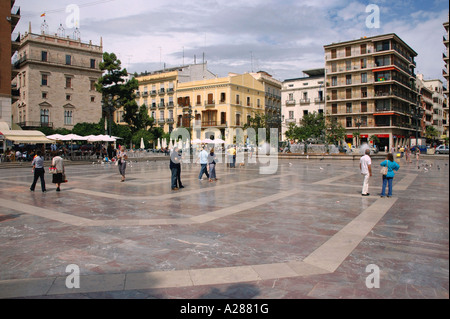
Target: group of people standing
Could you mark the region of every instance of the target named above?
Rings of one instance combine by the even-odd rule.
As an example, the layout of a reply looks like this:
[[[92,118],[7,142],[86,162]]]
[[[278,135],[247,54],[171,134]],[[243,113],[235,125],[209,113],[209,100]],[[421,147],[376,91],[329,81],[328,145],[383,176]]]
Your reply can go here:
[[[394,157],[392,153],[388,153],[385,161],[381,162],[379,166],[386,168],[383,172],[382,176],[383,182],[382,187],[381,198],[386,197],[386,186],[388,186],[388,192],[387,197],[392,197],[393,187],[393,180],[395,175],[395,171],[399,171],[400,165],[394,161]],[[369,192],[369,180],[372,175],[372,161],[370,157],[370,149],[366,149],[365,154],[360,159],[360,171],[364,178],[362,190],[362,196],[370,196]]]
[[[208,153],[205,146],[202,146],[201,151],[200,151],[196,160],[196,163],[200,163],[201,167],[198,178],[201,182],[204,174],[208,178],[209,182],[217,181],[216,172],[217,157],[214,151],[214,148],[211,148]],[[175,191],[184,188],[181,181],[181,167],[182,155],[178,147],[175,147],[172,152],[170,158],[171,180],[171,189]]]

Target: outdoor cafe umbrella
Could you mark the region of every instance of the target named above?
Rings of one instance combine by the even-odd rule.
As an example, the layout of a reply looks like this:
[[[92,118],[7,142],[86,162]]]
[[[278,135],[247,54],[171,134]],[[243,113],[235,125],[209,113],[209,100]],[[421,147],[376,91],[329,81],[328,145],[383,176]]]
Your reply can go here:
[[[157,148],[158,150],[161,149],[161,139],[158,139],[158,143]]]
[[[141,136],[140,147],[141,149],[145,149],[145,146],[143,138]]]

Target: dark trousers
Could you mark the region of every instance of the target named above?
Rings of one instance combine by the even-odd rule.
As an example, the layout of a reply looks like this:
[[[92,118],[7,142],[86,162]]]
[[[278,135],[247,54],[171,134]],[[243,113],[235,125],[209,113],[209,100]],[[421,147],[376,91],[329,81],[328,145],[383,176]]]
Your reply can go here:
[[[207,178],[209,178],[209,174],[207,168],[207,164],[201,164],[201,169],[199,175],[199,180],[201,180],[203,176],[203,174],[206,174]]]
[[[34,179],[32,184],[30,188],[30,190],[34,191],[36,186],[37,181],[40,177],[42,191],[46,191],[46,187],[44,178],[45,170],[44,168],[35,168],[34,173]]]
[[[177,183],[178,173],[179,169],[175,167],[173,168],[171,168],[171,188],[173,189],[177,187]]]
[[[181,167],[178,167],[177,170],[177,178],[178,188],[181,188],[183,186],[181,182]]]

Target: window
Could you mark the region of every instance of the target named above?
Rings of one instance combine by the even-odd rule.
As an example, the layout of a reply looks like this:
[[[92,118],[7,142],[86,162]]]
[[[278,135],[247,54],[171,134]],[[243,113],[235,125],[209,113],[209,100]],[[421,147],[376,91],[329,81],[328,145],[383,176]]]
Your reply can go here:
[[[332,100],[337,100],[337,90],[332,90]]]
[[[337,104],[332,104],[332,114],[337,114],[338,113],[337,110]]]
[[[71,99],[71,95],[70,94],[66,94],[66,101],[70,101]]]
[[[293,93],[289,93],[289,98],[288,99],[289,101],[293,101]]]
[[[363,98],[367,98],[368,96],[367,91],[367,87],[362,87],[361,90],[361,97]]]
[[[48,52],[46,51],[41,51],[41,61],[43,62],[47,62],[48,60]]]
[[[236,104],[238,104],[239,106],[240,102],[240,96],[238,95],[236,95]]]
[[[352,117],[346,117],[346,127],[352,127]]]
[[[225,103],[226,99],[226,93],[222,92],[220,96],[220,101],[221,103]]]
[[[351,85],[352,83],[352,75],[346,75],[346,83],[347,85]]]
[[[95,97],[93,96],[91,96],[91,102],[95,102]]]
[[[72,125],[73,121],[72,123],[72,118],[73,114],[72,111],[67,110],[65,111],[64,112],[64,124],[67,125]]]
[[[160,112],[160,117],[159,118],[160,120],[164,120],[164,115],[165,117],[164,112],[162,109]]]
[[[247,97],[247,106],[251,106],[250,97]]]
[[[65,88],[72,88],[72,78],[70,77],[66,77],[66,84]]]
[[[367,73],[361,73],[361,83],[367,83]]]
[[[42,92],[42,99],[47,99],[48,97],[48,93],[46,92]]]
[[[337,63],[335,62],[333,62],[331,66],[331,71],[333,72],[337,72]]]
[[[351,60],[348,60],[345,62],[346,66],[346,71],[350,71],[351,69]]]
[[[201,105],[201,95],[197,95],[197,98],[196,105],[199,106]]]
[[[337,76],[333,76],[332,78],[332,82],[331,85],[333,86],[337,86]]]
[[[211,94],[208,94],[207,100],[209,105],[214,104],[214,100],[212,92]]]
[[[289,111],[289,119],[294,119],[294,111]]]
[[[236,126],[240,126],[241,124],[241,115],[240,114],[236,114]]]
[[[221,112],[221,125],[226,125],[226,112]]]
[[[363,69],[367,68],[367,60],[368,59],[364,58],[360,60],[361,64],[361,69]]]
[[[367,45],[365,44],[361,44],[360,49],[361,54],[366,54],[367,52]]]
[[[40,120],[41,124],[48,124],[49,122],[49,110],[47,109],[41,109],[40,116]]]
[[[361,112],[363,113],[367,112],[367,102],[361,102]]]
[[[94,80],[90,80],[90,91],[95,91],[95,85],[96,81]]]
[[[352,103],[346,103],[346,113],[352,113]]]
[[[346,47],[345,50],[345,55],[346,57],[351,56],[351,47]]]
[[[346,89],[346,99],[351,99],[352,97],[352,89]]]
[[[331,52],[331,58],[333,59],[337,58],[337,50],[336,49],[332,49]]]
[[[260,99],[257,99],[257,107],[258,107],[262,106],[260,104]]]
[[[90,68],[95,69],[96,65],[96,60],[94,59],[90,59]]]
[[[65,61],[66,65],[72,65],[72,59],[71,55],[66,55]]]
[[[368,116],[361,116],[361,126],[363,127],[367,127],[367,122],[368,124],[367,117]]]
[[[173,110],[169,110],[169,119],[172,120],[173,120]]]
[[[308,110],[304,110],[303,112],[303,116],[307,116],[308,114]]]
[[[42,74],[41,77],[41,85],[44,86],[48,86],[48,75],[46,74]]]

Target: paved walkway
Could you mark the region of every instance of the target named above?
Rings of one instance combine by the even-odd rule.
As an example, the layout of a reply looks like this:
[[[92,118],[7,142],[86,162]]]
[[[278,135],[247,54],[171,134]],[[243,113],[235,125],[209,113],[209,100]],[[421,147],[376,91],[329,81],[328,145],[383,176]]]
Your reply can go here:
[[[358,161],[332,160],[280,160],[275,174],[262,175],[258,164],[249,164],[240,168],[230,169],[218,164],[218,182],[198,181],[199,165],[183,164],[182,179],[187,188],[174,192],[170,189],[168,162],[133,162],[127,169],[127,181],[121,184],[116,166],[95,164],[67,167],[68,182],[58,194],[50,182],[51,176],[46,174],[49,193],[41,193],[38,185],[34,194],[29,191],[32,177],[30,168],[2,170],[0,178],[0,298],[275,298],[449,298],[449,199],[449,169],[447,157],[410,163],[402,162],[394,183],[394,197],[380,199],[381,179],[378,168],[381,160],[375,160],[374,176],[371,180],[369,197],[360,196],[362,181]],[[66,288],[75,282],[70,264],[80,270],[79,288]],[[366,283],[377,283],[380,288],[368,288]],[[379,282],[374,276],[379,269]]]

